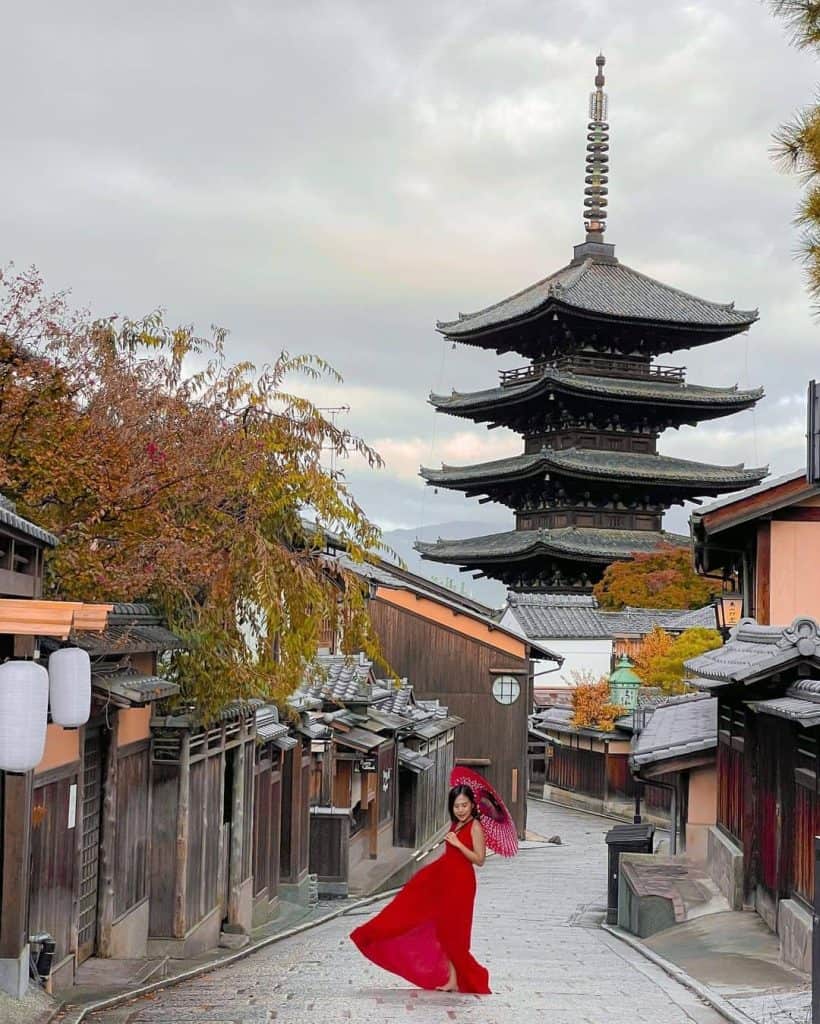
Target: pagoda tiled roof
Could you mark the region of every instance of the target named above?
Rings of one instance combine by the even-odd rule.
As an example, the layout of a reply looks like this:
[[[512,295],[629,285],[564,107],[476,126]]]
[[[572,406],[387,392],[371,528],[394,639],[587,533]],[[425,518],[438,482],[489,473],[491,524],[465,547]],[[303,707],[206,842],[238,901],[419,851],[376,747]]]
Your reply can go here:
[[[760,481],[768,472],[767,468],[744,468],[743,464],[732,466],[721,466],[648,453],[602,451],[593,449],[568,448],[555,450],[551,449],[463,467],[443,466],[441,470],[422,468],[421,475],[429,483],[437,486],[457,488],[483,483],[490,484],[541,476],[546,472],[572,476],[622,482],[645,482],[659,485],[703,487],[704,491],[737,489]]]
[[[627,401],[689,406],[718,406],[731,411],[739,411],[758,402],[765,392],[763,388],[740,390],[736,387],[721,388],[682,384],[673,384],[657,379],[629,379],[580,374],[544,366],[541,376],[521,384],[465,393],[453,392],[449,395],[430,394],[430,403],[442,411],[454,414],[466,413],[475,408],[497,405],[510,405],[554,391],[573,392]]]
[[[465,565],[497,563],[501,560],[522,559],[542,553],[572,560],[607,563],[620,559],[629,559],[636,553],[653,551],[666,544],[683,547],[689,545],[689,538],[664,531],[641,531],[583,528],[573,526],[554,529],[520,530],[457,540],[439,540],[434,543],[417,542],[415,546],[425,560]]]
[[[534,314],[554,304],[605,317],[709,328],[742,330],[758,318],[757,310],[738,310],[733,303],[723,304],[709,301],[667,285],[643,274],[612,258],[604,260],[588,258],[579,263],[572,262],[551,275],[506,299],[471,314],[461,314],[457,320],[437,323],[439,331],[449,337],[460,337],[492,329]]]

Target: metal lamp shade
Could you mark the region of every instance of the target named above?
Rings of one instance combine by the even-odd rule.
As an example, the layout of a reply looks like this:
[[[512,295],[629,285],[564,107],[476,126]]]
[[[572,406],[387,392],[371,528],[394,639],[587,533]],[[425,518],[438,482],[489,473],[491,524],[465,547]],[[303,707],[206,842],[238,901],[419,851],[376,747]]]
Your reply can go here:
[[[67,728],[76,728],[86,723],[90,715],[91,695],[91,671],[90,658],[87,652],[77,647],[61,648],[49,656],[48,665],[51,712],[53,722]]]
[[[31,661],[11,661],[0,665],[0,770],[21,773],[33,770],[42,759],[45,747],[48,709],[49,679],[45,669]]]

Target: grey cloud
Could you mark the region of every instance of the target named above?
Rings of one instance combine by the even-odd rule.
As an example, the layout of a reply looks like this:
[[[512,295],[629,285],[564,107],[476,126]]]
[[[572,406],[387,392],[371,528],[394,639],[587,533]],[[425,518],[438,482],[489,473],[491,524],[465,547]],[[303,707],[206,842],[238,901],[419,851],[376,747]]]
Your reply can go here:
[[[769,155],[771,130],[813,95],[817,68],[810,56],[789,49],[782,26],[750,0],[525,2],[521,0],[447,0],[409,4],[363,0],[146,3],[114,6],[93,0],[18,6],[7,12],[4,75],[6,158],[0,168],[3,257],[39,265],[53,288],[72,286],[78,303],[137,315],[161,303],[175,319],[230,327],[233,354],[262,361],[280,349],[320,352],[344,374],[349,390],[315,392],[323,404],[352,404],[346,425],[370,438],[430,438],[434,457],[469,425],[436,417],[426,402],[428,391],[488,387],[500,368],[517,362],[446,345],[434,334],[434,322],[500,299],[563,265],[579,239],[586,104],[598,45],[607,52],[612,149],[610,238],[629,265],[709,298],[760,307],[761,320],[747,336],[679,355],[693,381],[766,385],[768,397],[756,413],[707,428],[710,450],[729,461],[770,461],[774,470],[790,469],[802,454],[792,434],[782,432],[782,397],[801,394],[817,367],[817,330],[793,253],[798,183],[776,172]],[[416,521],[415,501],[427,520],[504,517],[504,511],[452,496],[420,499],[421,484],[389,472],[376,477],[349,469],[358,494],[376,517],[394,523]],[[685,432],[664,438],[663,450],[697,458],[698,443]]]

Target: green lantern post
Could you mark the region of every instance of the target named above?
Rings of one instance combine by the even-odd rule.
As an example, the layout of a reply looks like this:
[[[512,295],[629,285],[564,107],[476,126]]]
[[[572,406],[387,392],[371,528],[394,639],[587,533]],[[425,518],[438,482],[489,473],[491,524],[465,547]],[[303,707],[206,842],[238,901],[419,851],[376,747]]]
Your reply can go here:
[[[637,706],[638,690],[643,683],[633,670],[633,665],[627,656],[623,655],[618,662],[615,669],[609,677],[609,684],[612,703],[622,706],[629,710],[634,710]]]

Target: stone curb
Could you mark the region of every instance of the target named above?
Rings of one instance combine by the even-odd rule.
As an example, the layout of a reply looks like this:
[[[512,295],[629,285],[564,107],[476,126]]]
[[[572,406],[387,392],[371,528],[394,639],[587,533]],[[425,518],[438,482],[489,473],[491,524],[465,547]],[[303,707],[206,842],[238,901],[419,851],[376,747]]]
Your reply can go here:
[[[103,1000],[71,1009],[61,1006],[51,1016],[50,1021],[55,1021],[60,1015],[64,1014],[61,1024],[79,1024],[91,1014],[120,1005],[131,1000],[203,975],[235,963],[268,946],[333,920],[360,908],[391,897],[400,891],[400,887],[364,898],[319,917],[262,939],[243,948],[237,952],[164,979],[122,992]]]
[[[602,923],[600,927],[609,934],[628,945],[662,970],[674,980],[691,991],[708,1004],[732,1024],[758,1024],[754,1020],[734,1006],[708,986],[698,981],[681,968],[648,948],[634,936],[618,927]]]

